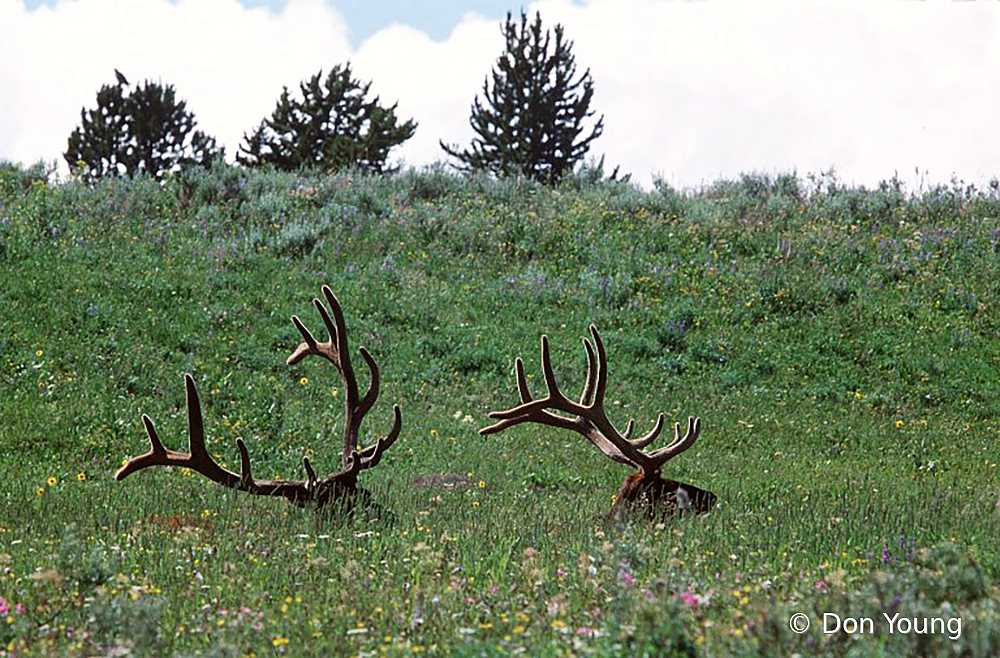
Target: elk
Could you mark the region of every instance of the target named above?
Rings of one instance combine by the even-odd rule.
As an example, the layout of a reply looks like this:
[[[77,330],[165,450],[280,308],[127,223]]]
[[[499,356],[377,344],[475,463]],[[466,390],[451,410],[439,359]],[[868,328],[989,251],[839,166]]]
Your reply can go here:
[[[209,454],[205,442],[205,431],[197,389],[193,377],[185,373],[189,447],[188,454],[165,449],[150,417],[143,414],[142,419],[152,447],[147,453],[129,460],[115,475],[116,480],[122,480],[134,472],[153,466],[176,466],[190,469],[225,487],[261,496],[281,496],[301,507],[313,505],[318,509],[332,501],[338,501],[350,508],[356,498],[369,499],[367,492],[357,486],[358,474],[363,470],[375,467],[399,436],[402,421],[399,405],[394,406],[394,421],[389,433],[364,447],[359,444],[360,425],[379,395],[380,377],[377,363],[363,346],[359,351],[371,373],[369,388],[361,398],[350,358],[345,320],[340,304],[328,286],[323,286],[322,291],[330,311],[316,298],[313,302],[329,334],[329,341],[319,343],[296,315],[291,320],[304,340],[287,359],[286,364],[291,366],[312,355],[324,358],[338,370],[344,383],[345,409],[341,471],[318,479],[308,457],[303,457],[303,466],[307,476],[305,480],[267,480],[254,478],[246,445],[240,437],[236,439],[240,460],[240,474],[222,468]]]
[[[669,445],[652,452],[642,451],[657,438],[664,425],[664,414],[659,415],[652,430],[644,436],[632,440],[634,420],[629,420],[623,433],[619,432],[606,415],[604,406],[607,383],[607,360],[604,346],[597,328],[592,324],[589,329],[594,342],[584,338],[588,367],[586,382],[579,402],[571,401],[560,392],[551,362],[547,335],[541,336],[541,357],[543,373],[548,392],[544,398],[534,399],[529,389],[521,357],[515,360],[516,378],[521,404],[505,411],[490,412],[487,416],[499,422],[479,430],[480,435],[490,435],[522,423],[529,422],[571,430],[581,434],[606,456],[617,462],[637,468],[637,472],[629,475],[620,487],[608,516],[608,520],[619,520],[627,514],[639,513],[650,519],[666,517],[685,512],[704,513],[713,509],[717,499],[714,494],[691,485],[661,478],[660,470],[664,463],[691,447],[698,438],[701,426],[700,418],[689,417],[686,433],[681,437],[679,424],[674,424],[674,440]]]

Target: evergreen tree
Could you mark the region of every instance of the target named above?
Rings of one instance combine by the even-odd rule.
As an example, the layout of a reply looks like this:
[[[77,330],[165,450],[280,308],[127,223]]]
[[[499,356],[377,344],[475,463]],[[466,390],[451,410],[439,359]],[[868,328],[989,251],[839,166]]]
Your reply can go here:
[[[591,142],[603,133],[603,115],[587,136],[578,140],[584,130],[583,121],[594,114],[588,110],[593,94],[593,85],[589,70],[575,80],[576,69],[571,42],[564,40],[562,25],[554,27],[554,44],[548,29],[543,34],[540,12],[530,26],[523,10],[519,27],[509,12],[502,30],[507,46],[492,72],[492,89],[487,78],[483,86],[484,103],[477,96],[472,107],[470,123],[476,135],[469,149],[459,151],[457,146],[440,143],[443,149],[461,162],[460,169],[488,171],[501,176],[521,173],[545,183],[559,182],[587,152]]]
[[[195,164],[208,165],[214,159],[223,157],[223,150],[217,147],[214,139],[195,129],[196,123],[193,114],[187,111],[185,101],[177,101],[173,85],[162,86],[148,81],[143,86],[135,87],[127,96],[123,91],[123,84],[105,85],[98,91],[96,109],[81,108],[81,125],[72,131],[64,157],[72,170],[80,171],[86,179],[92,180],[111,175],[132,175],[141,172],[157,177],[185,166]]]
[[[371,83],[362,84],[351,77],[351,69],[349,64],[334,67],[322,82],[322,70],[300,85],[302,100],[293,99],[285,87],[270,118],[263,120],[251,135],[245,135],[237,161],[248,166],[271,165],[281,170],[294,170],[303,167],[318,167],[335,170],[356,167],[373,172],[384,172],[389,150],[407,140],[414,134],[417,124],[411,119],[399,125],[395,112],[397,104],[385,108],[378,104],[379,99],[366,100]]]

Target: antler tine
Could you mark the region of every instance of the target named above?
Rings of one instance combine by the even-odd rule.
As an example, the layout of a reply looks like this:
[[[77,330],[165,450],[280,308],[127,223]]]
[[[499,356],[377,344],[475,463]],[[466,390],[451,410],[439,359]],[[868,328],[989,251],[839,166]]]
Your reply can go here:
[[[310,354],[320,355],[332,360],[331,355],[323,353],[320,349],[320,345],[310,331],[305,326],[297,316],[293,315],[291,319],[294,325],[303,337],[303,341],[286,360],[286,365],[294,365]]]
[[[370,381],[368,390],[358,405],[357,413],[363,415],[367,413],[376,400],[379,394],[380,382],[380,373],[376,362],[366,348],[360,347],[359,352],[369,368],[370,372]]]
[[[549,344],[547,335],[542,335],[541,340],[541,358],[543,373],[548,391],[547,400],[561,400],[565,399],[559,390],[554,371],[551,362]]]
[[[323,286],[322,291],[328,302],[334,315],[337,320],[332,319],[321,301],[315,298],[312,300],[330,336],[330,342],[335,351],[340,352],[340,340],[342,336],[341,330],[343,321],[342,311],[338,301],[331,291],[327,286]]]
[[[584,406],[591,406],[594,401],[594,394],[597,381],[597,361],[593,346],[589,340],[584,337],[583,341],[587,357],[587,377],[584,389],[579,403]]]
[[[502,421],[494,425],[480,430],[481,435],[491,434],[521,422],[531,421],[563,427],[574,428],[574,421],[546,412],[547,407],[579,415],[584,412],[584,407],[570,401],[560,392],[551,362],[548,337],[544,334],[541,338],[541,355],[542,367],[547,389],[547,396],[536,400],[532,398],[524,372],[523,361],[518,357],[515,362],[515,366],[518,388],[522,404],[507,410],[489,412],[488,417]]]
[[[323,290],[333,312],[333,318],[320,300],[315,298],[312,301],[323,322],[329,335],[329,340],[322,343],[318,342],[311,332],[296,315],[292,315],[292,322],[304,340],[286,360],[286,365],[294,365],[310,354],[324,357],[332,363],[339,369],[345,368],[349,371],[351,367],[349,357],[344,354],[345,350],[341,350],[340,338],[346,331],[343,327],[343,315],[339,303],[328,287],[324,285]]]
[[[183,453],[166,449],[159,437],[152,419],[144,414],[142,418],[151,446],[150,451],[129,461],[116,473],[115,478],[121,480],[136,471],[155,465],[166,465],[183,466],[199,472],[207,470],[206,476],[224,477],[229,473],[217,465],[208,454],[205,444],[204,427],[197,390],[191,375],[185,373],[186,404],[188,424],[189,446],[190,453]]]
[[[242,438],[237,438],[236,442],[240,457],[241,466],[240,479],[239,477],[241,488],[248,488],[252,485],[253,481],[248,451]]]
[[[350,353],[348,346],[346,323],[340,303],[329,286],[323,285],[322,291],[333,315],[333,321],[319,302],[315,302],[324,321],[331,333],[331,343],[334,347],[338,356],[340,369],[344,379],[345,386],[347,390],[347,404],[355,405],[358,398],[358,388],[352,365]]]
[[[307,476],[307,490],[311,491],[315,489],[317,480],[317,477],[315,472],[311,465],[309,458],[307,456],[303,456],[303,466]]]
[[[605,349],[599,333],[595,325],[591,324],[589,330],[594,340],[597,354],[597,371],[591,406],[598,408],[603,408],[607,384],[607,361]]]
[[[373,444],[360,451],[360,468],[363,469],[373,468],[379,463],[385,451],[391,447],[399,436],[401,429],[401,411],[399,405],[394,405],[394,419],[392,428],[386,437],[379,439]]]
[[[515,361],[515,371],[517,384],[520,398],[523,403],[531,402],[533,398],[528,385],[524,370],[523,360],[518,356]]]
[[[657,418],[651,431],[642,437],[631,441],[631,443],[635,448],[640,449],[644,448],[652,443],[659,435],[664,425],[665,417],[663,413],[659,413]],[[627,430],[626,434],[626,438],[631,439],[631,434]],[[632,421],[630,420],[629,428],[631,429]]]
[[[194,462],[210,462],[214,463],[208,453],[205,443],[204,423],[200,405],[200,401],[194,380],[191,375],[185,374],[185,390],[187,406],[188,429],[190,454]]]
[[[669,445],[654,452],[647,457],[650,462],[650,466],[655,470],[659,469],[662,464],[683,452],[692,446],[696,441],[700,433],[700,418],[689,417],[688,422],[688,426],[684,436],[680,437],[680,423],[674,423],[674,439]]]

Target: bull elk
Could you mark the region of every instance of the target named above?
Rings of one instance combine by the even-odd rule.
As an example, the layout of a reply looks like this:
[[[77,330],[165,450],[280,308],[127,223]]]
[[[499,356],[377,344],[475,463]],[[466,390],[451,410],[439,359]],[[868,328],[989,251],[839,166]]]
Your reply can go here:
[[[323,286],[322,290],[330,311],[317,298],[312,301],[328,331],[329,340],[321,344],[295,315],[291,320],[304,340],[285,361],[289,365],[294,365],[308,356],[314,355],[326,359],[338,370],[345,385],[345,410],[341,471],[318,479],[308,458],[303,456],[303,466],[307,476],[305,480],[267,480],[253,478],[247,449],[242,439],[236,439],[240,460],[240,474],[223,469],[209,454],[205,442],[205,431],[197,389],[193,378],[185,373],[189,445],[189,453],[174,452],[165,448],[150,417],[144,414],[142,418],[151,446],[149,452],[129,460],[114,476],[120,481],[135,472],[153,466],[176,466],[190,469],[225,487],[261,496],[281,496],[300,506],[315,505],[318,509],[331,501],[339,501],[350,507],[358,496],[368,500],[368,494],[356,485],[359,471],[375,467],[385,452],[396,441],[401,429],[401,413],[398,405],[394,406],[394,421],[389,434],[363,447],[359,443],[359,433],[362,420],[378,398],[380,382],[379,369],[373,358],[363,346],[359,351],[371,372],[369,387],[364,396],[360,397],[350,356],[345,322],[340,304],[329,287]]]
[[[717,499],[714,494],[691,485],[661,478],[660,470],[664,463],[691,447],[698,438],[701,426],[699,418],[689,417],[686,433],[681,437],[679,424],[674,424],[674,440],[667,446],[652,452],[642,451],[657,438],[664,425],[664,414],[660,414],[652,430],[644,436],[632,440],[634,420],[629,420],[624,433],[619,432],[606,415],[604,405],[607,382],[607,360],[604,346],[597,328],[591,324],[589,329],[594,342],[584,339],[588,365],[587,379],[579,402],[572,401],[560,393],[551,362],[547,335],[541,337],[541,357],[543,374],[548,391],[544,398],[534,400],[528,386],[522,359],[516,358],[515,369],[521,404],[505,411],[495,411],[488,414],[496,423],[480,430],[481,435],[495,434],[520,423],[531,422],[579,432],[605,455],[615,461],[639,469],[636,473],[629,475],[619,489],[607,518],[617,521],[627,514],[638,513],[650,518],[659,518],[685,512],[703,513],[713,509]]]

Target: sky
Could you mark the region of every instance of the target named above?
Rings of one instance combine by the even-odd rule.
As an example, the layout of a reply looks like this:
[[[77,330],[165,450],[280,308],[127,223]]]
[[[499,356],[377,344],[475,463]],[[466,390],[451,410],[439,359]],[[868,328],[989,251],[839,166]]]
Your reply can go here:
[[[150,80],[173,85],[204,131],[220,140],[232,160],[244,134],[272,112],[282,89],[343,62],[387,105],[398,102],[397,116],[419,123],[415,136],[391,152],[389,161],[416,168],[448,160],[438,141],[465,146],[472,140],[469,109],[504,46],[500,26],[508,11],[540,12],[545,26],[563,25],[580,71],[589,70],[595,87],[591,108],[604,117],[604,132],[589,152],[647,187],[657,178],[679,188],[696,188],[748,172],[809,174],[834,170],[842,181],[870,186],[897,175],[913,189],[958,179],[980,185],[1000,176],[1000,2],[865,0],[542,0],[517,5],[491,0],[127,0],[0,0],[0,159],[26,163],[57,160],[64,173],[63,151],[84,107],[94,108],[97,89],[113,82],[116,67],[134,82]]]

